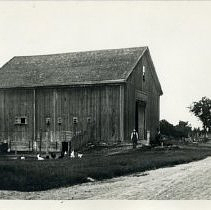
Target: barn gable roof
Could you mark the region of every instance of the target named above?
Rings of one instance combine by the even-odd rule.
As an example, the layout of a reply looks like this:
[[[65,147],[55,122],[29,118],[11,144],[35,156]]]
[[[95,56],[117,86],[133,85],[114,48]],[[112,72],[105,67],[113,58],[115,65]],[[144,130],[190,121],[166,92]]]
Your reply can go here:
[[[24,56],[18,56],[13,58],[0,69],[0,88],[21,87],[55,86],[60,85],[95,84],[102,83],[108,83],[125,82],[133,69],[148,47],[137,47],[135,48],[114,49],[108,50],[104,50],[80,52],[67,53],[48,55]]]

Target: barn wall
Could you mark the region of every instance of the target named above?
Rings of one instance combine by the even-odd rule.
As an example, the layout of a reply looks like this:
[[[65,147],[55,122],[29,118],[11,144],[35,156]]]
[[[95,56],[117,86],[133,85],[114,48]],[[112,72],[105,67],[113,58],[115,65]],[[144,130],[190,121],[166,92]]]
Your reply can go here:
[[[63,141],[68,141],[72,139],[75,139],[73,144],[82,144],[89,141],[94,142],[101,141],[99,142],[112,143],[119,140],[120,132],[119,122],[120,118],[119,111],[120,108],[119,99],[120,86],[107,86],[89,87],[59,88],[49,88],[41,89],[36,91],[36,98],[37,122],[36,126],[37,130],[36,138],[40,139],[40,129],[42,129],[42,141],[48,141],[55,145],[56,141],[59,145]],[[50,118],[50,125],[46,125],[46,118]],[[78,123],[76,124],[73,123],[73,118],[77,117]],[[58,118],[62,118],[62,123],[58,124]],[[50,136],[48,135],[50,130]]]
[[[136,100],[136,92],[137,90],[143,93],[147,96],[145,112],[146,126],[145,135],[146,137],[146,131],[149,130],[151,134],[151,138],[153,139],[155,135],[156,131],[156,130],[159,126],[159,102],[160,94],[156,85],[155,81],[153,77],[152,69],[152,65],[147,52],[142,56],[142,57],[135,68],[131,75],[129,77],[126,84],[125,91],[125,116],[124,114],[125,122],[125,139],[128,140],[130,139],[130,135],[131,131],[135,128],[135,111],[137,98]],[[143,64],[145,67],[145,81],[143,81]]]
[[[149,57],[149,55],[150,54],[146,53],[142,60],[142,64],[146,66],[146,76],[145,81],[142,87],[144,92],[146,92],[148,96],[147,104],[146,109],[146,115],[147,129],[150,130],[151,135],[151,139],[154,139],[156,133],[158,128],[159,128],[160,110],[160,93],[153,77],[153,67]]]
[[[134,77],[130,76],[130,77],[127,82],[125,86],[125,99],[124,116],[124,121],[125,128],[124,137],[125,135],[124,139],[129,141],[130,137],[130,134],[132,130],[135,126],[135,94]]]
[[[14,150],[28,150],[32,146],[33,136],[34,123],[33,118],[33,90],[17,89],[8,89],[6,90],[0,90],[0,140],[4,142],[9,144]],[[20,117],[24,115],[27,119],[27,124],[23,125],[19,125],[15,124],[15,117]]]
[[[2,142],[4,138],[8,142],[12,142],[12,149],[16,149],[14,145],[17,145],[17,150],[28,150],[29,146],[39,151],[40,149],[47,152],[50,151],[61,150],[61,142],[66,141],[72,141],[72,145],[75,149],[88,142],[98,142],[113,143],[119,141],[120,137],[120,85],[102,85],[100,86],[72,87],[45,88],[27,89],[9,89],[0,91],[0,130],[1,134],[0,139]],[[27,116],[27,125],[15,125],[14,120],[16,116]],[[76,124],[73,123],[73,118],[77,117],[78,123]],[[47,118],[51,119],[49,124],[45,123]],[[34,110],[35,114],[36,124],[34,124]],[[61,125],[59,122],[59,117],[61,120]],[[36,132],[33,132],[35,128]]]

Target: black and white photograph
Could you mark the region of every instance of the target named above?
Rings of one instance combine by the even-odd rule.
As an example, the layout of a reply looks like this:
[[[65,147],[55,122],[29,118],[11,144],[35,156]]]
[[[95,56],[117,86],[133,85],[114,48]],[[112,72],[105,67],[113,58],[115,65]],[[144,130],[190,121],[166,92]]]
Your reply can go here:
[[[38,204],[32,202],[41,200],[58,201],[57,205],[64,205],[63,210],[68,209],[67,201],[97,200],[99,205],[92,203],[84,204],[83,209],[92,209],[97,206],[104,206],[107,210],[106,203],[101,205],[101,201],[108,200],[115,202],[108,208],[119,209],[136,209],[134,203],[121,202],[122,208],[117,208],[115,201],[149,201],[153,203],[145,203],[148,210],[163,209],[156,201],[167,201],[184,200],[211,200],[211,1],[0,1],[0,172],[0,200],[34,200],[22,209],[29,209]],[[197,203],[192,207],[186,203],[180,206],[178,202],[178,209],[205,209],[205,203]],[[72,206],[72,210],[81,208]],[[55,209],[49,205],[48,209]]]

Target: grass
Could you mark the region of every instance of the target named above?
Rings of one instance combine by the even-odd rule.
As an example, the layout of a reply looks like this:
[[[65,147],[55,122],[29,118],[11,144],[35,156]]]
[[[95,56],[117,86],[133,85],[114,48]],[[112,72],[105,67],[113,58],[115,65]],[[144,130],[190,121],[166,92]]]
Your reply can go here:
[[[211,149],[203,148],[199,148],[188,148],[172,150],[155,150],[143,151],[138,149],[128,151],[127,153],[108,156],[100,155],[89,155],[85,156],[81,159],[46,160],[42,161],[32,160],[0,160],[0,190],[36,191],[44,190],[66,186],[70,186],[76,184],[86,182],[88,177],[90,177],[99,180],[105,179],[137,172],[141,172],[162,167],[171,166],[196,160],[199,160],[211,155]]]

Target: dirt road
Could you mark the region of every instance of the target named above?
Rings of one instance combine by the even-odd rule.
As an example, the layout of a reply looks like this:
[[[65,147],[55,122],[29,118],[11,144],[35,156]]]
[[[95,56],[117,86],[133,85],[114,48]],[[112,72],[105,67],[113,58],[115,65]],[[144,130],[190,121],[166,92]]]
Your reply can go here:
[[[129,199],[138,200],[143,199],[147,200],[151,199],[155,200],[166,199],[164,200],[183,199],[187,200],[200,199],[211,199],[211,157],[210,157],[203,160],[168,168],[163,168],[142,173],[137,173],[129,176],[125,176],[108,180],[95,182],[86,183],[69,187],[45,191],[39,192],[33,192],[27,193],[12,191],[0,191],[0,199],[31,199],[35,200],[39,199],[50,200],[84,199],[116,199],[131,200]]]

